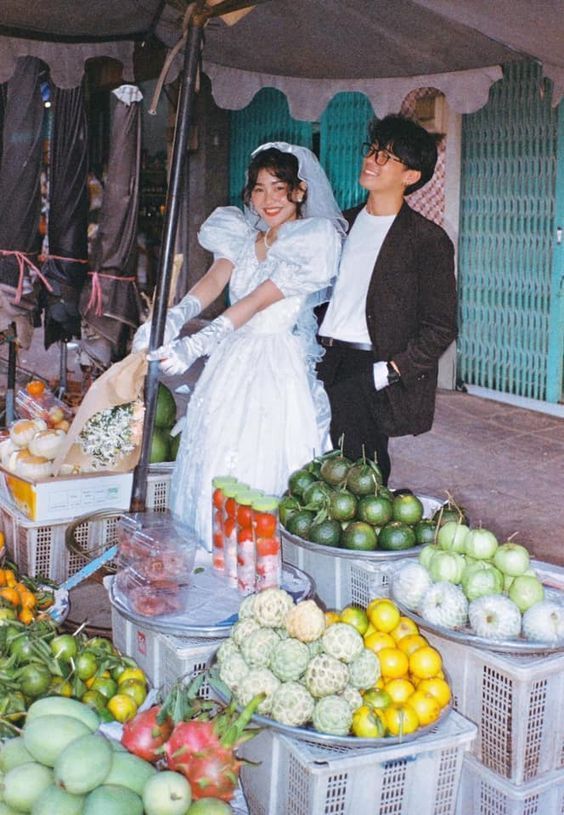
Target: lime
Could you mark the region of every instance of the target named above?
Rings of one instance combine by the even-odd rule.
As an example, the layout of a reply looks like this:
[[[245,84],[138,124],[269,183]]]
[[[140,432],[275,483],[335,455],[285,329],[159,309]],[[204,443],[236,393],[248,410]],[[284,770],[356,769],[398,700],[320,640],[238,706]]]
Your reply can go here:
[[[378,496],[383,498],[387,498],[391,502],[393,501],[394,495],[392,491],[388,487],[381,485],[378,489]]]
[[[408,524],[415,524],[422,520],[424,511],[422,502],[414,494],[401,494],[394,496],[392,507],[392,514],[393,520],[402,522]]]
[[[332,486],[336,486],[345,482],[347,474],[352,464],[351,460],[341,455],[325,459],[321,465],[320,471],[320,475],[323,480]]]
[[[355,521],[350,523],[344,531],[342,537],[342,546],[347,549],[361,551],[371,551],[377,549],[377,536],[373,527],[366,523],[359,521]]]
[[[391,521],[382,528],[378,537],[378,547],[383,550],[392,551],[397,551],[412,548],[416,543],[416,538],[415,533],[411,527],[404,523],[397,521]]]
[[[289,533],[307,539],[309,531],[315,517],[314,513],[308,510],[301,510],[292,514],[288,520],[286,527]]]
[[[288,481],[289,490],[292,495],[301,498],[306,488],[317,480],[313,474],[304,469],[300,469],[291,474]]]
[[[381,738],[385,736],[385,726],[382,720],[369,705],[363,705],[354,711],[351,729],[354,735],[361,738]]]
[[[314,524],[309,528],[308,539],[315,543],[327,546],[338,547],[340,542],[341,532],[341,526],[337,520],[327,519],[319,523]]]
[[[300,505],[297,499],[292,496],[284,496],[279,503],[278,509],[280,521],[284,527],[287,523],[287,522],[291,515],[292,515],[300,509]]]
[[[360,520],[375,526],[382,526],[387,523],[392,519],[392,502],[379,494],[377,495],[366,495],[359,499],[357,511],[357,518]]]
[[[344,522],[354,519],[357,509],[357,499],[353,494],[345,490],[340,490],[332,493],[330,497],[329,512],[331,518],[337,521]]]
[[[436,523],[429,519],[423,519],[415,525],[414,529],[416,538],[416,544],[421,545],[431,544],[435,541]]]
[[[390,695],[386,690],[373,688],[366,691],[363,695],[363,699],[364,703],[376,709],[389,707],[392,703],[392,699]]]
[[[441,526],[451,521],[463,524],[468,525],[468,520],[464,509],[452,503],[447,502],[436,511],[433,516],[433,521],[440,523]]]
[[[340,613],[339,620],[352,626],[362,635],[363,637],[368,629],[369,621],[365,610],[357,606],[352,605],[344,607]]]
[[[376,464],[359,462],[353,465],[348,472],[346,481],[346,485],[349,490],[356,495],[376,494],[378,487],[382,482],[382,475]]]
[[[99,712],[106,709],[107,698],[98,691],[90,689],[90,690],[85,691],[80,700],[85,704]]]
[[[331,487],[322,481],[315,481],[304,489],[302,497],[302,501],[306,509],[317,511],[328,506],[329,500],[332,493]]]

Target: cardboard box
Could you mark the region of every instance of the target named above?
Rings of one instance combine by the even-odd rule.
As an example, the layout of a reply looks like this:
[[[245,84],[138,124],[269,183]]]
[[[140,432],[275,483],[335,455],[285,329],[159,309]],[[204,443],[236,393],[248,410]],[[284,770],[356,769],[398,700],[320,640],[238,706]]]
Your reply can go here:
[[[35,481],[14,474],[0,466],[0,480],[3,492],[22,514],[33,521],[56,521],[67,520],[89,512],[101,509],[121,509],[128,510],[130,506],[133,478],[133,473],[103,473],[52,477]]]

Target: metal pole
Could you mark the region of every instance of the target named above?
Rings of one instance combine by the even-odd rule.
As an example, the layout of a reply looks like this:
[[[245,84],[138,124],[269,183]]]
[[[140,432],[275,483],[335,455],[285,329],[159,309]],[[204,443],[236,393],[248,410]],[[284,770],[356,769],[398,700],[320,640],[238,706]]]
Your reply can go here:
[[[12,336],[8,343],[8,358],[7,385],[5,401],[5,418],[7,427],[15,420],[15,396],[16,374],[16,324],[12,323],[9,330]]]
[[[187,152],[189,130],[193,115],[196,79],[204,25],[208,18],[205,14],[197,13],[192,17],[185,48],[182,81],[178,106],[176,129],[173,149],[162,246],[152,320],[149,350],[154,350],[163,344],[167,307],[169,296],[180,203],[180,189]],[[149,362],[145,385],[145,416],[140,458],[134,474],[131,511],[144,511],[145,507],[151,440],[156,411],[159,361]],[[199,8],[204,4],[200,1]]]

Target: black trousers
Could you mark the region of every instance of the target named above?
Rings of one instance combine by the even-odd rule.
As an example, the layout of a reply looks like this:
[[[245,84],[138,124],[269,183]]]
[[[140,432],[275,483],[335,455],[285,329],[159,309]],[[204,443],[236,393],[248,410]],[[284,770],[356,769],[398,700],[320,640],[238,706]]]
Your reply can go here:
[[[325,348],[324,356],[318,365],[318,375],[323,382],[331,404],[332,417],[330,432],[334,447],[338,447],[340,437],[344,436],[343,453],[353,461],[361,457],[364,449],[367,458],[375,457],[383,475],[384,482],[387,486],[391,468],[391,462],[388,450],[389,438],[379,428],[375,389],[373,379],[373,368],[374,358],[372,352],[339,347]]]

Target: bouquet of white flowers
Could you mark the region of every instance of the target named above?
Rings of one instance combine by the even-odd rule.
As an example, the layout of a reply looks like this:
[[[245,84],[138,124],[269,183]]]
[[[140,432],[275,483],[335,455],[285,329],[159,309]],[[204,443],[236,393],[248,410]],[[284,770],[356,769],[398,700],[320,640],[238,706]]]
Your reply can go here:
[[[93,470],[113,469],[121,458],[132,453],[140,442],[143,424],[144,408],[142,401],[137,400],[105,409],[93,415],[85,424],[79,435],[79,441],[82,451],[91,458]]]

